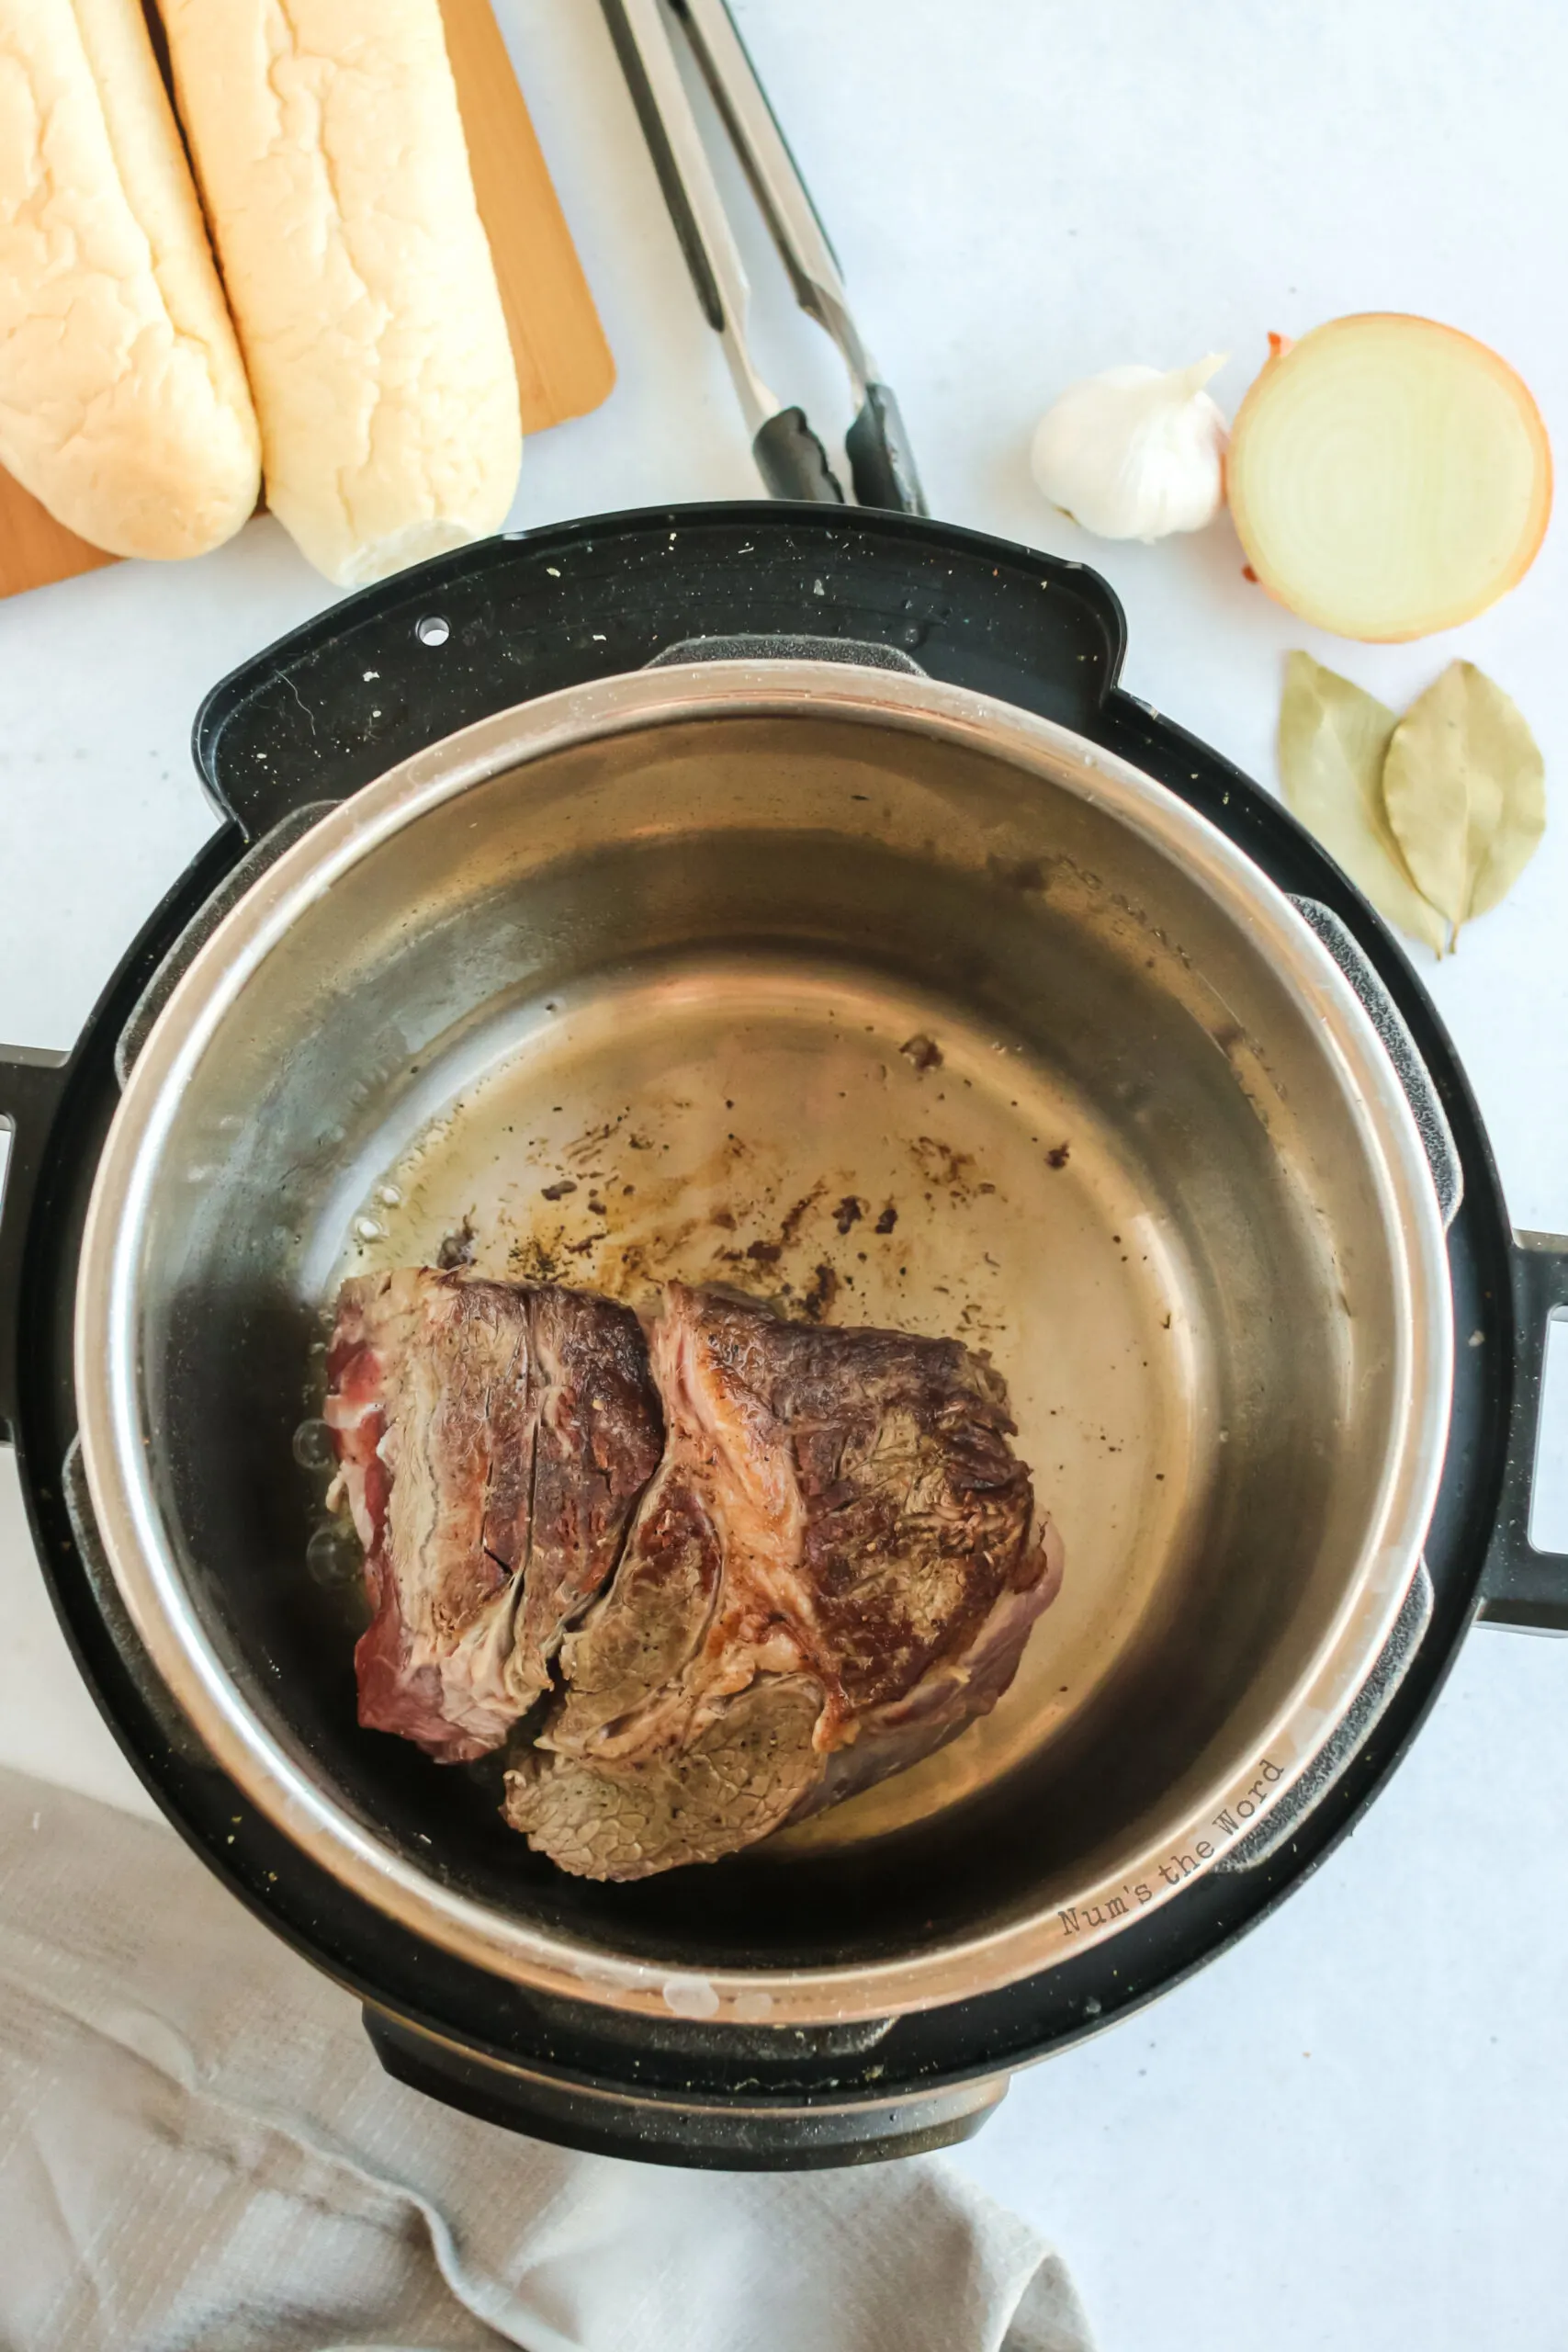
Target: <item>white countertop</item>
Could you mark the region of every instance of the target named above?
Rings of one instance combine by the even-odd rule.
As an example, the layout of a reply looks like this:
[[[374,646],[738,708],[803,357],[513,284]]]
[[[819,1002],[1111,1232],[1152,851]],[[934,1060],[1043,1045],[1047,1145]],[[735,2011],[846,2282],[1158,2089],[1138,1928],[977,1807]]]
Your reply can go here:
[[[1125,0],[1097,8],[1045,0],[739,0],[738,14],[843,259],[862,324],[901,401],[937,514],[1099,563],[1129,610],[1128,684],[1269,783],[1282,651],[1299,643],[1397,705],[1463,653],[1514,694],[1547,752],[1551,816],[1545,845],[1508,901],[1427,977],[1478,1089],[1517,1226],[1568,1231],[1568,719],[1561,689],[1568,629],[1568,534],[1560,521],[1527,582],[1497,610],[1453,636],[1396,650],[1351,646],[1302,628],[1245,582],[1230,526],[1149,549],[1091,543],[1042,504],[1028,479],[1027,438],[1039,410],[1071,378],[1116,362],[1186,363],[1212,346],[1235,355],[1214,390],[1233,409],[1264,354],[1264,336],[1363,308],[1425,311],[1482,336],[1519,367],[1568,453],[1568,306],[1562,297],[1568,16],[1544,0],[1323,0],[1313,8]],[[1141,2017],[1025,2077],[962,2162],[1053,2233],[1079,2279],[1107,2352],[1558,2351],[1568,2335],[1568,1649],[1483,1632],[1472,1636],[1415,1754],[1348,1845],[1245,1945]],[[0,606],[0,1036],[64,1048],[141,921],[212,827],[186,749],[196,701],[219,674],[328,600],[275,525],[259,523],[212,559],[166,569],[127,564]],[[608,406],[532,444],[513,523],[758,489],[723,360],[699,315],[591,0],[499,0],[501,13],[620,364]],[[0,1460],[0,1758],[142,1810],[144,1800],[80,1687],[41,1593],[9,1459]],[[759,337],[765,367],[825,427],[848,422],[832,350],[783,300],[758,238]],[[1546,1464],[1557,1500],[1543,1532],[1568,1544],[1568,1411],[1560,1402]]]

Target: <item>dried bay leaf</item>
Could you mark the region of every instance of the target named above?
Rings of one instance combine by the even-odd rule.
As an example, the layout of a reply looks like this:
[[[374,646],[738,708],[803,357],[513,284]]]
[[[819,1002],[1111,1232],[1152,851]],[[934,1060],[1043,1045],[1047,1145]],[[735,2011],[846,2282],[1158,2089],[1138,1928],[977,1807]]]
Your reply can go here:
[[[1525,721],[1509,697],[1472,663],[1456,661],[1410,708],[1393,732],[1383,767],[1382,786],[1387,816],[1412,875],[1428,899],[1459,929],[1467,921],[1497,904],[1534,854],[1545,829],[1544,760]]]
[[[1279,762],[1287,804],[1390,923],[1442,954],[1448,931],[1443,918],[1412,879],[1384,805],[1382,780],[1385,759],[1397,725],[1394,714],[1375,698],[1300,650],[1289,653],[1279,729]]]

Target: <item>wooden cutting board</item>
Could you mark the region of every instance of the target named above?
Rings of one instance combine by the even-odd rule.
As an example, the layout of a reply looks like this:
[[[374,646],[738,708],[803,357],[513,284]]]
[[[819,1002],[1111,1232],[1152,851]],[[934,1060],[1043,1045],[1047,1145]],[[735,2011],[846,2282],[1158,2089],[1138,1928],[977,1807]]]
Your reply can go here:
[[[525,435],[598,407],[614,386],[615,365],[490,0],[442,0],[448,48],[467,135],[478,203],[491,243],[514,354]],[[68,578],[116,560],[67,530],[0,469],[0,597]]]

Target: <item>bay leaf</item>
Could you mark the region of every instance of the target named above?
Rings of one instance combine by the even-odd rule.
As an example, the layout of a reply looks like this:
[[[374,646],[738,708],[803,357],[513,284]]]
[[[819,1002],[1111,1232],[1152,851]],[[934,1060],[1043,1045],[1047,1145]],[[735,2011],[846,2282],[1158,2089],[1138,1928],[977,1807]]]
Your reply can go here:
[[[1374,697],[1299,650],[1289,653],[1279,725],[1278,761],[1288,805],[1391,924],[1442,954],[1448,925],[1413,880],[1385,809],[1382,785],[1385,758],[1396,728],[1395,714]]]
[[[1388,819],[1413,876],[1425,895],[1453,923],[1454,929],[1499,902],[1534,854],[1546,826],[1544,761],[1528,726],[1512,700],[1473,664],[1456,661],[1410,707],[1393,732],[1383,767],[1382,786]]]

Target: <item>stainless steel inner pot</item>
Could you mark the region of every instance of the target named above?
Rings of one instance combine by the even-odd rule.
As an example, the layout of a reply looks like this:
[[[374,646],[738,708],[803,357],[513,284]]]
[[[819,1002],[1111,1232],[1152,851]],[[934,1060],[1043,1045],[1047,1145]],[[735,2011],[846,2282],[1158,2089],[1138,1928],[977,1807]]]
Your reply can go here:
[[[260,878],[194,958],[136,1059],[97,1174],[78,1289],[77,1378],[85,1465],[113,1573],[158,1669],[222,1767],[312,1858],[417,1932],[523,1985],[633,2011],[792,2024],[882,2017],[1011,1983],[1107,1936],[1219,1859],[1318,1754],[1374,1664],[1414,1574],[1444,1453],[1453,1342],[1441,1220],[1419,1136],[1392,1065],[1349,986],[1292,906],[1209,824],[1147,778],[1047,721],[924,678],[803,661],[668,667],[528,703],[421,753],[327,816]],[[456,1236],[487,1271],[577,1281],[641,1303],[666,1274],[735,1283],[800,1311],[964,1336],[1005,1374],[1039,1493],[1064,1532],[1067,1578],[997,1713],[923,1766],[744,1856],[624,1888],[568,1881],[499,1822],[495,1767],[442,1768],[354,1721],[355,1599],[321,1525],[321,1485],[290,1451],[320,1393],[323,1315],[344,1271],[432,1258]]]

